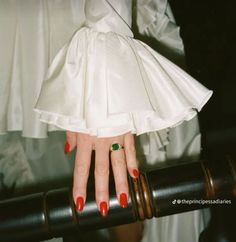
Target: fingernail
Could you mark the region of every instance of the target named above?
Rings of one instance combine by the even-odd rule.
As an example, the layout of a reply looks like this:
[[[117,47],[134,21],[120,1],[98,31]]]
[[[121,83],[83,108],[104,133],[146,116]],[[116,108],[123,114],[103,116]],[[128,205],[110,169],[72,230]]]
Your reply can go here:
[[[70,146],[68,142],[66,142],[64,146],[64,153],[67,154],[70,152]]]
[[[128,204],[127,197],[127,195],[125,193],[121,193],[120,196],[120,204],[122,208],[126,208]]]
[[[107,203],[104,201],[100,203],[100,212],[103,217],[105,217],[106,216],[108,212]]]
[[[137,178],[138,178],[140,174],[138,170],[136,169],[134,169],[133,172],[134,177]]]
[[[82,211],[84,206],[84,201],[83,197],[77,197],[76,204],[77,209],[78,211]]]

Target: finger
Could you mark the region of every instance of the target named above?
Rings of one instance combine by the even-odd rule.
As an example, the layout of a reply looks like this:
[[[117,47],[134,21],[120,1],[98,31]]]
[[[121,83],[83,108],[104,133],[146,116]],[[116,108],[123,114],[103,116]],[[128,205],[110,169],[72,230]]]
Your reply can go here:
[[[136,156],[135,142],[133,134],[129,133],[125,134],[124,140],[124,144],[126,160],[128,169],[130,176],[134,178],[138,178],[140,174],[139,171]]]
[[[77,134],[76,132],[66,131],[66,142],[64,146],[64,153],[67,154],[73,150],[76,146],[76,140]]]
[[[112,166],[115,182],[116,191],[117,197],[120,203],[121,207],[125,208],[128,204],[128,187],[127,172],[127,168],[125,158],[125,153],[123,149],[115,151],[113,151],[111,153],[111,160]]]
[[[82,211],[86,200],[86,194],[87,182],[88,180],[91,161],[92,147],[92,142],[90,136],[86,134],[78,134],[77,137],[77,145],[79,148],[76,153],[74,172],[73,183],[73,197],[78,211]]]
[[[95,191],[96,196],[96,200],[98,208],[102,216],[106,216],[108,212],[109,190],[108,184],[109,182],[109,144],[105,140],[100,138],[96,143],[95,146],[96,151],[95,156],[95,187],[96,193]]]

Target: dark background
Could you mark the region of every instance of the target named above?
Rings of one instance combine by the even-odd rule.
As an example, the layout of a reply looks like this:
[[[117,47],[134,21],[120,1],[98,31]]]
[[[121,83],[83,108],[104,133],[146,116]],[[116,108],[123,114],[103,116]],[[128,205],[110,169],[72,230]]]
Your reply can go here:
[[[236,9],[234,1],[204,0],[169,0],[177,23],[181,30],[181,36],[184,42],[188,72],[199,81],[214,91],[213,96],[200,113],[200,123],[203,140],[202,141],[203,152],[202,156],[213,157],[212,161],[215,162],[222,156],[229,155],[232,157],[236,157],[236,81],[235,72],[236,74]],[[211,213],[212,217],[209,226],[200,236],[200,241],[214,242],[231,241],[236,241],[235,227],[231,224],[235,224],[236,202],[231,207],[212,208]]]
[[[200,121],[201,129],[204,138],[203,143],[221,142],[228,140],[233,147],[236,142],[236,94],[236,79],[235,75],[236,69],[236,16],[235,11],[236,9],[234,1],[202,0],[169,0],[177,23],[180,27],[181,31],[181,36],[184,42],[188,72],[199,81],[214,92],[212,97],[200,114]]]

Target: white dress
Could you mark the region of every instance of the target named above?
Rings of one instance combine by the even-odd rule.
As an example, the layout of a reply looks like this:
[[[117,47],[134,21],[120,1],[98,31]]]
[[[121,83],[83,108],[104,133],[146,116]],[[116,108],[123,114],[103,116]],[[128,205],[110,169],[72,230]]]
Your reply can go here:
[[[0,15],[0,29],[4,44],[0,46],[0,50],[4,57],[0,59],[0,100],[0,132],[5,133],[9,131],[21,131],[23,136],[27,137],[42,138],[47,137],[47,131],[65,129],[83,132],[102,137],[113,136],[130,131],[135,134],[140,142],[140,150],[146,158],[148,164],[153,166],[159,161],[163,161],[167,158],[177,158],[183,155],[197,154],[200,149],[200,135],[195,115],[209,99],[212,93],[175,65],[143,43],[133,38],[133,34],[130,28],[132,16],[131,1],[100,0],[94,1],[87,0],[84,12],[84,1],[49,1],[43,0],[35,1],[25,0],[20,2],[1,0]],[[173,50],[177,55],[182,56],[183,52],[182,42],[179,37],[178,30],[170,18],[169,6],[166,1],[141,1],[137,2],[137,23],[141,34],[154,36],[161,44],[165,43],[166,47],[174,46]],[[201,211],[194,211],[189,213],[148,221],[145,230],[143,241],[153,241],[150,236],[158,241],[197,241],[197,235],[205,227]],[[43,144],[41,148],[41,157],[48,146]],[[35,167],[31,166],[32,170],[38,172],[39,164],[34,163]],[[62,166],[65,160],[61,150],[61,162]],[[40,155],[30,159],[40,161]],[[36,152],[29,152],[27,156],[34,156]],[[181,227],[183,219],[186,224],[185,228]],[[51,143],[59,140],[51,138]],[[30,140],[31,143],[44,142]],[[191,122],[182,122],[191,118]],[[34,106],[37,113],[33,112]]]

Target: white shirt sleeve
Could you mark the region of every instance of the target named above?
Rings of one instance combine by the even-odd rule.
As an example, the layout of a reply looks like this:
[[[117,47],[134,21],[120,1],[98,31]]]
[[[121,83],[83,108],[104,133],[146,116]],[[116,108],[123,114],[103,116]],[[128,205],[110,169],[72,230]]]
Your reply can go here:
[[[85,4],[86,25],[76,32],[70,41],[58,52],[49,69],[46,77],[42,85],[41,92],[34,110],[40,114],[40,120],[67,130],[86,133],[100,137],[109,137],[123,134],[130,131],[138,135],[149,132],[161,130],[175,126],[186,120],[192,119],[208,100],[213,93],[174,64],[142,42],[133,38],[133,34],[130,28],[132,16],[131,1],[125,0],[120,1],[110,0],[88,0]]]

